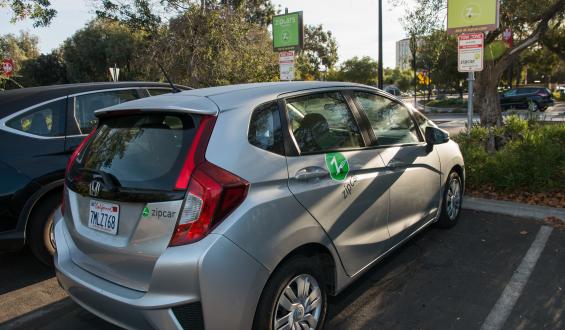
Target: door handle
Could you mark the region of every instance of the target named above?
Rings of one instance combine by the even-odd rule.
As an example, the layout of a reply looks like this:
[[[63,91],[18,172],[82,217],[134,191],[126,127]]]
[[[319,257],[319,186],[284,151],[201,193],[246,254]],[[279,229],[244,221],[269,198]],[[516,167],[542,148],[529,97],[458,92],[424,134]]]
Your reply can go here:
[[[387,167],[394,169],[394,168],[398,168],[406,166],[406,164],[402,161],[396,159],[391,159],[387,165]]]
[[[301,169],[296,173],[295,178],[295,179],[300,180],[307,180],[315,178],[321,178],[326,176],[330,174],[329,173],[328,171],[320,167],[314,166],[310,167],[308,167]]]

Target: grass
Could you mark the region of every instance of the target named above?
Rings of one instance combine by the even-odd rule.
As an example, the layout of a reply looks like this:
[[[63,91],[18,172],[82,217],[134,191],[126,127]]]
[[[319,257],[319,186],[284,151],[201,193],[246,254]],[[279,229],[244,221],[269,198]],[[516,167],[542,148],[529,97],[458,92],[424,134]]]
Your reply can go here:
[[[492,154],[487,153],[486,148],[488,137],[488,131],[485,127],[477,126],[471,129],[470,136],[465,131],[454,138],[459,144],[464,157],[467,177],[467,184],[472,189],[479,190],[483,187],[489,187],[502,192],[516,192],[520,191],[541,192],[563,190],[565,186],[565,124],[543,124],[539,122],[528,121],[515,116],[508,116],[504,127],[495,129],[495,138],[500,146],[498,151]]]

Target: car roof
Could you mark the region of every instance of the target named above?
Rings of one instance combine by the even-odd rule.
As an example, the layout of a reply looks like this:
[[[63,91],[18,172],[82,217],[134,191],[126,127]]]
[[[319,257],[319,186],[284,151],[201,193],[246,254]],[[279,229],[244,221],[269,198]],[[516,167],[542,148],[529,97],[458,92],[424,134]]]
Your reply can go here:
[[[236,108],[244,104],[259,104],[274,99],[285,94],[316,89],[330,88],[345,88],[356,87],[366,89],[377,90],[372,87],[355,83],[341,82],[303,81],[298,81],[294,82],[271,82],[242,84],[196,89],[185,91],[179,93],[162,95],[150,98],[136,100],[99,110],[96,113],[100,115],[113,111],[132,109],[147,110],[152,110],[165,109],[169,106],[175,106],[171,110],[196,112],[204,114],[211,114]],[[206,98],[213,102],[217,107],[215,107],[202,100],[196,101],[200,98]]]
[[[129,82],[103,82],[81,83],[54,85],[16,89],[12,90],[0,91],[0,118],[13,113],[37,104],[61,97],[74,94],[110,89],[143,87],[147,88],[152,87],[170,87],[169,84],[163,83],[135,81]],[[180,88],[189,89],[189,87],[179,85],[175,85]]]

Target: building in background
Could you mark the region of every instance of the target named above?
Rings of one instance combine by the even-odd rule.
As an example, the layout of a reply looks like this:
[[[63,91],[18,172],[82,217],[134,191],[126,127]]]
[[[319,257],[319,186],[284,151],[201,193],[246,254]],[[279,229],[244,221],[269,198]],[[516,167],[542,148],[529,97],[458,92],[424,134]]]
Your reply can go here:
[[[410,38],[406,38],[396,42],[396,68],[399,68],[401,70],[407,70],[412,68],[412,54],[410,48]],[[418,39],[417,43],[419,49],[423,43],[423,39]]]

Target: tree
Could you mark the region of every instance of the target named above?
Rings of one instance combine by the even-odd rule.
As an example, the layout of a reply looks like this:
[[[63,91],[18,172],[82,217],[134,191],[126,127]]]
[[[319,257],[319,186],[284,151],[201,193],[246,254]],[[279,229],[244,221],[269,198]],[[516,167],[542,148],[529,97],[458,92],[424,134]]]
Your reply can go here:
[[[169,17],[177,17],[188,11],[198,7],[203,14],[209,11],[225,10],[232,11],[242,11],[246,21],[257,24],[261,26],[266,26],[271,23],[272,17],[275,13],[275,8],[270,0],[92,0],[96,8],[96,13],[99,18],[109,19],[122,22],[133,28],[151,32],[157,31],[162,23]]]
[[[402,71],[398,68],[390,69],[392,68],[384,68],[384,83],[388,85],[394,85],[398,87],[401,91],[407,91],[410,87],[412,80],[413,73],[409,70]]]
[[[49,0],[0,0],[0,8],[9,8],[12,12],[11,23],[26,19],[32,19],[34,27],[45,27],[49,25],[58,12],[55,9],[51,8],[51,4]]]
[[[20,70],[23,63],[29,59],[33,59],[39,56],[38,45],[38,39],[37,37],[26,32],[21,32],[17,36],[13,34],[7,34],[0,37],[0,58],[11,58],[14,62],[14,76],[11,78],[7,78],[3,76],[0,76],[0,86],[2,89],[15,88],[21,87],[21,83],[17,82],[20,80]]]
[[[121,69],[120,74],[121,80],[136,80],[144,78],[141,72],[144,65],[140,60],[148,49],[148,45],[144,38],[144,33],[132,29],[120,23],[102,19],[96,19],[87,24],[85,28],[78,31],[64,42],[62,47],[63,57],[67,67],[68,79],[72,82],[101,81],[108,81],[110,77],[108,68],[116,65]]]
[[[169,25],[161,29],[153,46],[154,58],[162,63],[174,81],[194,87],[203,87],[248,82],[254,82],[274,80],[278,74],[277,56],[272,50],[272,43],[267,29],[245,19],[246,12],[242,9],[233,11],[228,11],[220,9],[208,9],[203,16],[200,6],[192,6],[183,14],[170,20]]]
[[[354,82],[370,85],[376,85],[377,80],[378,62],[367,56],[360,58],[356,56],[347,60],[340,65],[339,71],[332,78],[332,80],[336,80]]]
[[[444,30],[435,29],[431,33],[424,37],[419,50],[418,67],[428,70],[428,75],[431,79],[432,83],[427,90],[430,92],[431,85],[434,85],[446,89],[457,89],[462,94],[463,90],[462,86],[465,79],[465,74],[459,73],[457,69],[457,42],[454,36],[450,36]]]
[[[506,0],[501,2],[500,9],[500,28],[487,33],[485,37],[485,60],[483,72],[476,74],[475,87],[475,109],[480,113],[481,124],[489,127],[503,125],[497,88],[504,73],[515,59],[524,51],[542,40],[547,35],[551,35],[565,18],[565,0]],[[428,12],[432,10],[445,14],[446,0],[418,0],[414,12]],[[504,47],[504,43],[500,40],[503,30],[508,27],[514,32],[514,47],[510,49]],[[493,134],[491,134],[487,149],[492,152],[495,148]],[[431,27],[436,27],[439,21],[424,23]],[[411,26],[419,23],[414,21]]]
[[[64,62],[63,57],[60,51],[56,50],[50,54],[42,54],[35,58],[24,61],[20,73],[23,85],[27,87],[68,83],[67,79],[66,66]]]
[[[297,57],[296,62],[296,71],[298,75],[297,79],[308,80],[322,80],[322,71],[331,71],[334,67],[338,60],[337,49],[337,43],[331,31],[325,31],[322,25],[312,26],[314,25],[306,25],[304,28],[304,47]]]

